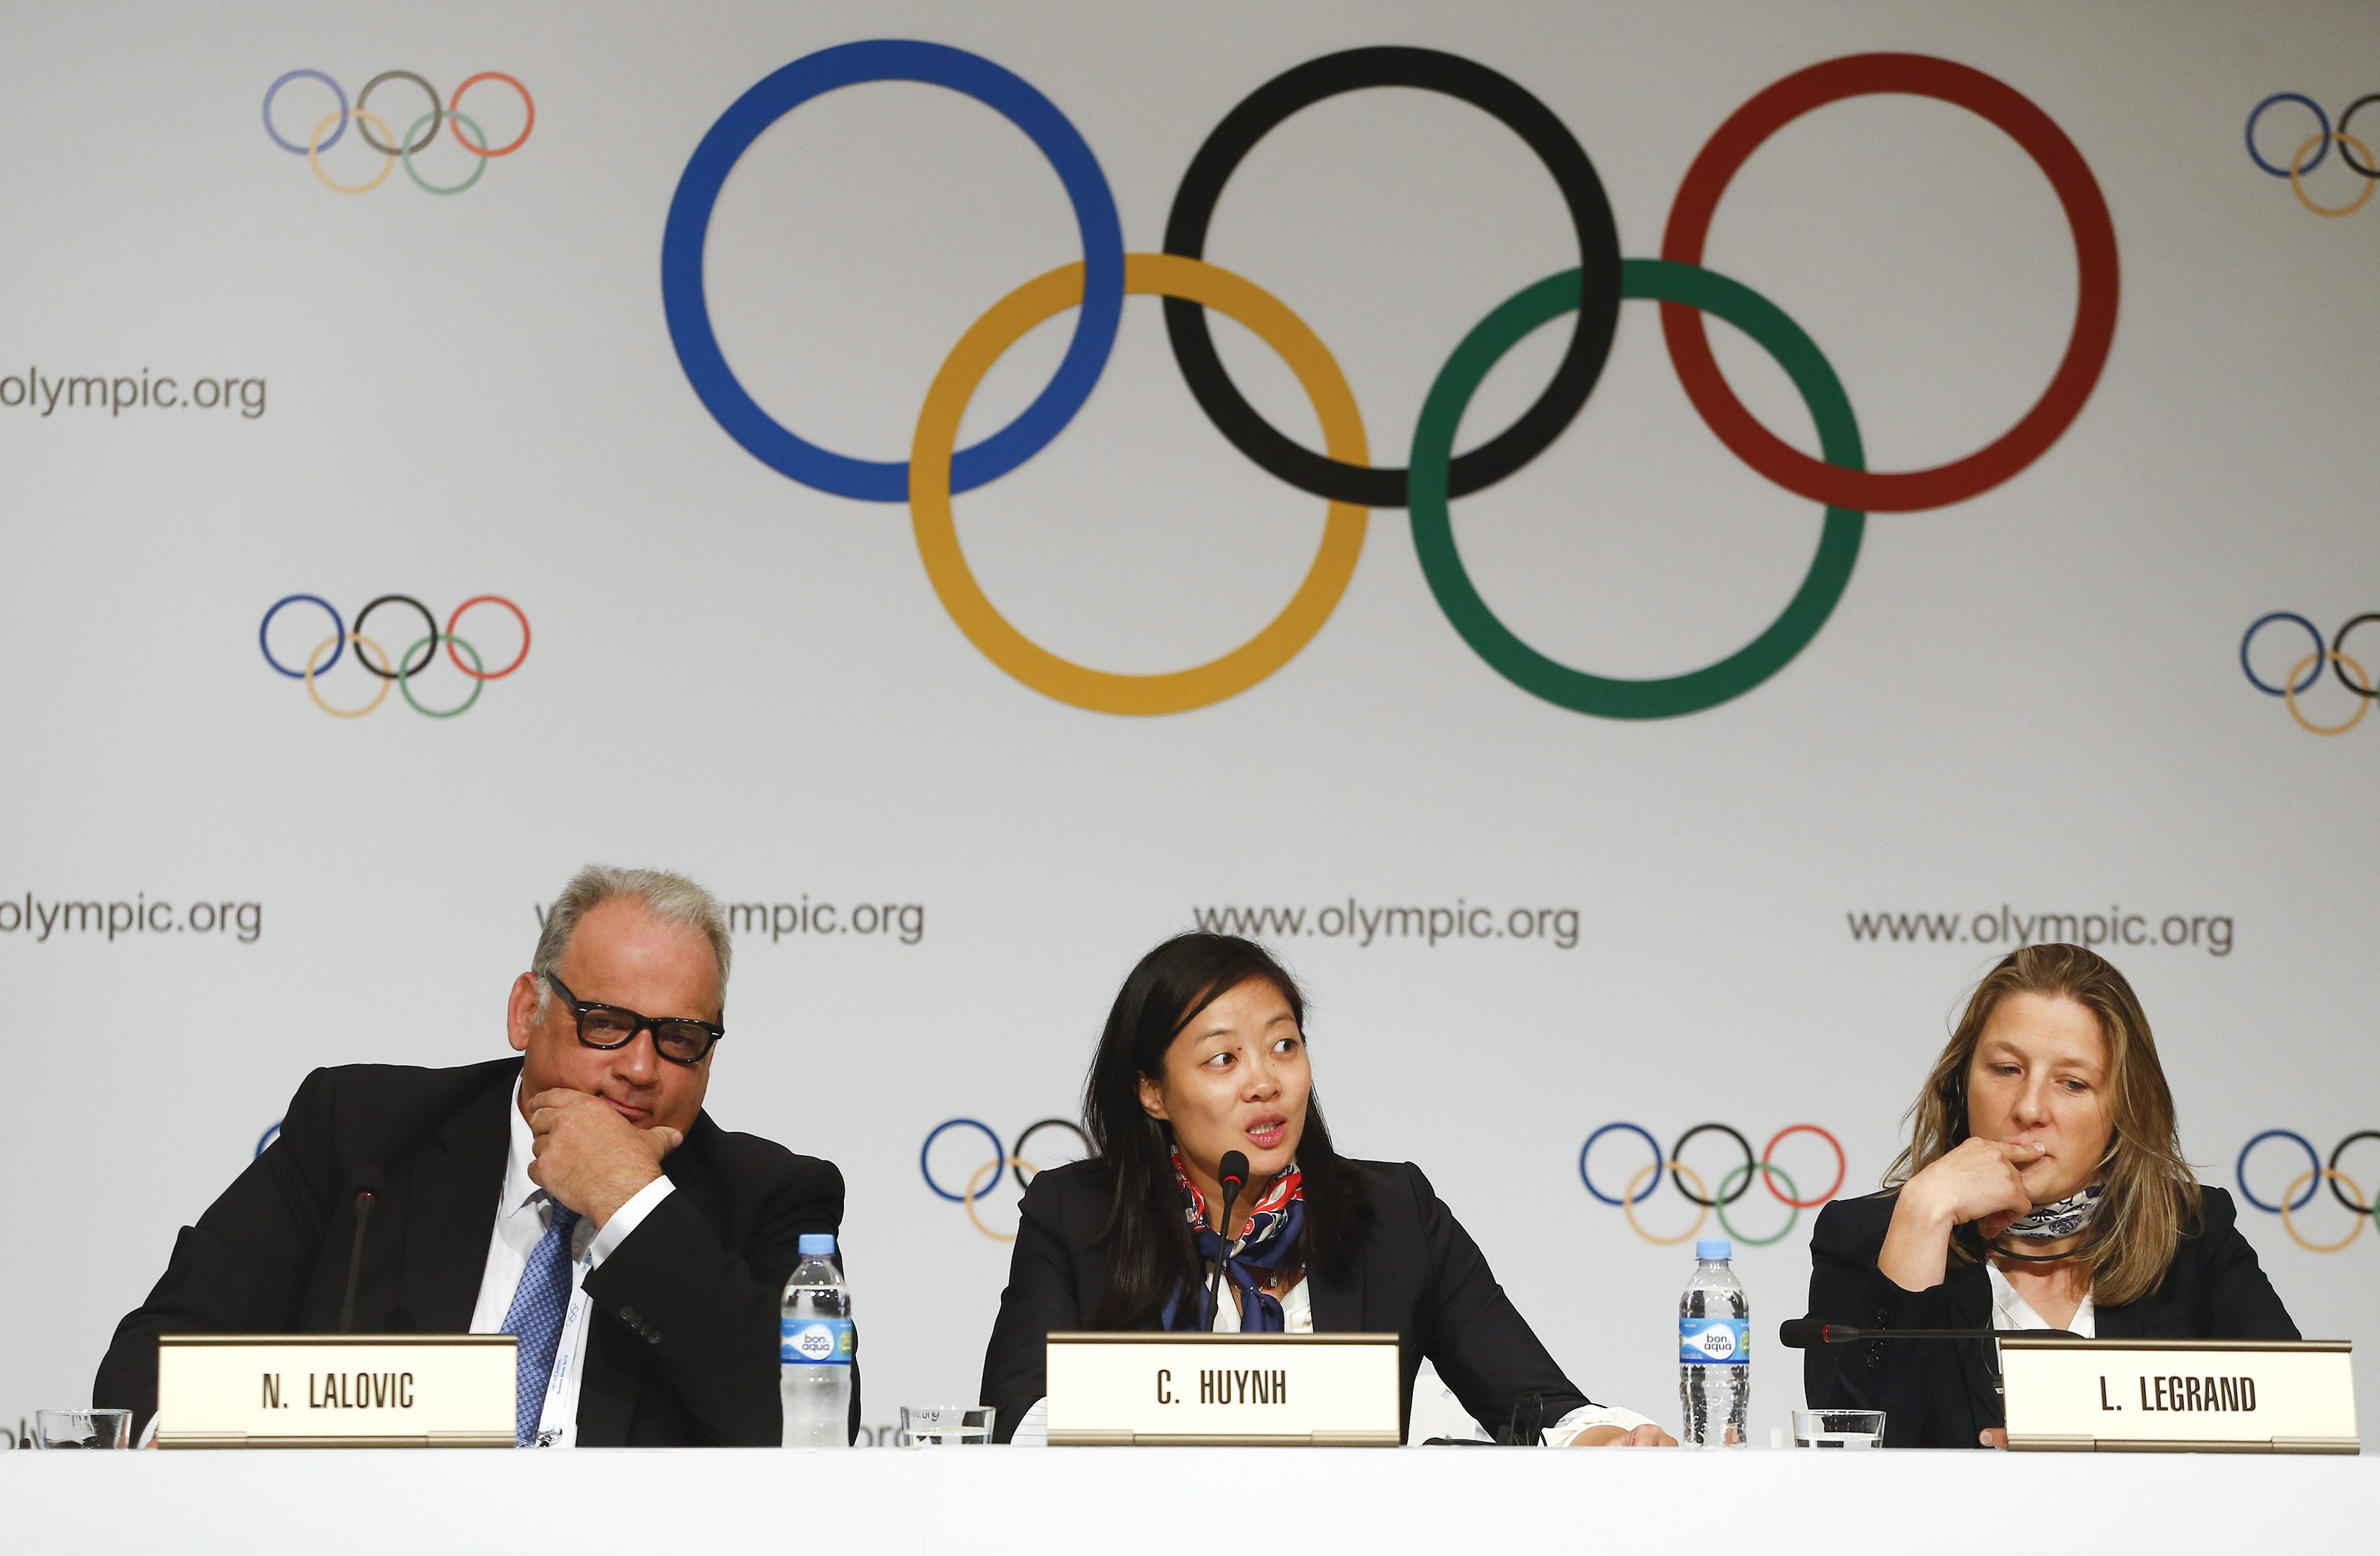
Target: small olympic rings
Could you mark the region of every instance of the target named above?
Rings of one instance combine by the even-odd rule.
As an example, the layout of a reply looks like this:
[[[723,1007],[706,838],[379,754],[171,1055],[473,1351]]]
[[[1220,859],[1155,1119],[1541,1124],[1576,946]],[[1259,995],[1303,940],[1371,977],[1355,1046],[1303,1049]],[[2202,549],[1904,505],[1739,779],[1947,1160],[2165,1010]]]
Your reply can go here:
[[[328,73],[310,67],[285,71],[267,87],[261,110],[268,139],[284,151],[306,157],[322,184],[342,194],[362,194],[379,187],[401,162],[412,181],[427,192],[444,195],[459,194],[478,184],[491,160],[518,151],[535,128],[536,104],[529,90],[518,78],[501,71],[481,71],[469,77],[443,103],[437,89],[420,73],[402,69],[384,70],[370,78],[351,103],[341,84]],[[482,128],[460,111],[462,98],[474,85],[492,81],[511,86],[521,97],[525,121],[514,139],[501,147],[492,147]],[[332,90],[336,106],[302,143],[285,137],[273,122],[274,103],[284,89],[299,80],[316,81]],[[431,183],[414,167],[413,158],[435,141],[442,120],[451,124],[453,139],[476,159],[471,174],[457,184],[443,186]],[[385,158],[381,172],[361,184],[340,184],[323,169],[320,155],[340,142],[352,121],[363,144]],[[423,90],[428,100],[427,114],[411,121],[403,136],[395,135],[386,122],[368,111],[367,103],[375,90],[389,82],[407,82]]]
[[[2327,736],[2342,734],[2359,724],[2372,707],[2373,685],[2369,674],[2356,660],[2327,650],[2319,650],[2304,658],[2290,671],[2292,681],[2297,673],[2310,667],[2318,677],[2322,662],[2326,658],[2340,669],[2342,681],[2346,669],[2352,669],[2362,682],[2362,693],[2366,699],[2358,703],[2352,715],[2340,723],[2325,726],[2313,723],[2298,706],[2294,690],[2285,690],[2285,702],[2293,718],[2309,732]],[[2350,690],[2358,689],[2350,682]]]
[[[978,1201],[996,1188],[1004,1173],[1014,1168],[1021,1189],[1040,1169],[1026,1155],[1033,1138],[1044,1130],[1056,1129],[1074,1134],[1082,1154],[1088,1154],[1089,1143],[1080,1126],[1063,1118],[1047,1117],[1031,1124],[1018,1135],[1014,1146],[1003,1150],[997,1132],[978,1119],[962,1116],[946,1120],[929,1132],[921,1145],[918,1163],[926,1186],[937,1197],[961,1205],[977,1231],[997,1242],[1013,1242],[1015,1235],[1001,1233],[983,1222],[976,1208]],[[971,1129],[982,1135],[990,1144],[990,1155],[971,1173],[961,1190],[954,1192],[935,1178],[929,1158],[935,1145],[945,1133],[954,1129]]]
[[[1686,1241],[1714,1210],[1730,1235],[1752,1246],[1765,1246],[1789,1236],[1802,1211],[1819,1207],[1835,1198],[1848,1174],[1848,1159],[1840,1140],[1828,1130],[1812,1123],[1789,1124],[1772,1136],[1765,1149],[1755,1155],[1742,1130],[1714,1120],[1689,1127],[1665,1153],[1653,1132],[1635,1123],[1617,1122],[1603,1124],[1587,1136],[1578,1154],[1578,1172],[1587,1194],[1603,1204],[1622,1208],[1631,1227],[1651,1241],[1664,1245]],[[1781,1144],[1796,1134],[1813,1135],[1834,1152],[1838,1167],[1832,1182],[1820,1193],[1803,1198],[1793,1176],[1774,1159]],[[1593,1178],[1588,1157],[1599,1141],[1615,1132],[1634,1135],[1645,1144],[1651,1160],[1630,1176],[1619,1197],[1603,1190]],[[1682,1196],[1699,1208],[1693,1228],[1679,1237],[1655,1237],[1639,1224],[1634,1209],[1656,1190],[1666,1172]],[[1790,1210],[1785,1230],[1767,1238],[1743,1237],[1728,1219],[1727,1210],[1749,1192],[1755,1177],[1767,1187],[1771,1197]],[[1690,1143],[1707,1132],[1724,1135],[1735,1143],[1743,1159],[1719,1177],[1716,1192],[1710,1192],[1701,1176],[1682,1164]]]
[[[2294,91],[2277,91],[2265,96],[2250,110],[2244,127],[2245,147],[2250,162],[2265,175],[2288,181],[2297,200],[2308,211],[2322,217],[2339,218],[2358,211],[2372,199],[2374,181],[2380,181],[2380,162],[2376,162],[2369,146],[2350,134],[2350,124],[2359,110],[2380,100],[2380,92],[2368,93],[2352,101],[2338,117],[2335,128],[2329,115],[2312,97]],[[2283,103],[2295,104],[2313,115],[2314,132],[2299,142],[2285,165],[2268,159],[2257,146],[2258,127],[2267,112]],[[2324,163],[2334,143],[2338,147],[2341,163],[2365,182],[2353,199],[2338,205],[2322,204],[2305,188],[2304,178]]]
[[[2361,1214],[2351,1221],[2350,1234],[2335,1242],[2321,1245],[2307,1238],[2293,1225],[2289,1200],[2300,1185],[2307,1186],[2310,1197],[2314,1180],[2318,1177],[2329,1180],[2334,1193],[2338,1194],[2342,1183],[2359,1198],[2364,1191],[2350,1178],[2334,1169],[2323,1166],[2300,1175],[2284,1192],[2279,1214],[2285,1232],[2301,1247],[2316,1253],[2336,1253],[2351,1244],[2364,1228],[2364,1219]]]
[[[258,624],[258,645],[267,664],[279,675],[302,681],[315,705],[338,718],[357,718],[378,709],[393,683],[414,710],[436,720],[453,718],[475,706],[488,682],[512,675],[524,664],[530,646],[530,629],[525,612],[506,597],[486,593],[467,598],[447,619],[443,630],[427,606],[410,595],[389,593],[372,598],[349,624],[325,597],[302,593],[285,596],[268,608]],[[456,634],[466,611],[485,604],[509,610],[520,627],[520,649],[501,669],[488,669],[475,645]],[[274,655],[270,634],[277,616],[292,605],[311,605],[326,614],[333,632],[317,645],[301,668],[293,668]],[[316,682],[338,665],[350,642],[358,645],[357,663],[381,682],[376,695],[358,706],[339,707],[325,699]],[[428,669],[442,645],[455,669],[470,682],[470,691],[457,706],[443,709],[423,705],[411,683]],[[410,606],[421,619],[423,629],[394,660],[365,632],[369,618],[382,606]]]
[[[2359,1236],[2367,1217],[2380,1226],[2380,1205],[2339,1165],[2348,1150],[2359,1141],[2380,1140],[2380,1129],[2358,1129],[2341,1138],[2325,1162],[2307,1137],[2286,1128],[2267,1128],[2251,1137],[2241,1149],[2235,1164],[2235,1177],[2240,1199],[2260,1211],[2278,1215],[2289,1236],[2301,1247],[2315,1253],[2334,1253],[2346,1248]],[[2274,1140],[2289,1141],[2304,1153],[2308,1167],[2291,1177],[2277,1202],[2264,1200],[2248,1184],[2246,1170],[2249,1156],[2261,1143]],[[2326,1182],[2332,1196],[2353,1218],[2350,1233],[2335,1241],[2322,1244],[2310,1239],[2296,1226],[2294,1217],[2307,1208]]]
[[[2380,685],[2360,661],[2344,652],[2350,633],[2365,624],[2380,621],[2380,612],[2364,612],[2348,619],[2327,643],[2311,620],[2294,611],[2275,610],[2256,618],[2242,635],[2238,651],[2239,664],[2251,685],[2264,694],[2282,699],[2291,718],[2308,732],[2327,736],[2341,735],[2358,725],[2380,697]],[[2277,623],[2289,623],[2305,632],[2311,651],[2296,660],[2277,686],[2259,676],[2251,658],[2251,649],[2263,629]],[[2322,679],[2324,665],[2330,665],[2337,682],[2358,698],[2352,715],[2334,724],[2317,724],[2301,707],[2298,701]]]
[[[2372,198],[2375,185],[2370,179],[2364,182],[2354,198],[2342,205],[2325,205],[2316,201],[2304,188],[2301,175],[2304,168],[2306,153],[2322,142],[2320,137],[2310,139],[2299,148],[2291,161],[2289,177],[2293,192],[2301,204],[2312,212],[2328,218],[2343,217],[2360,211]],[[2340,143],[2342,161],[2351,167],[2356,165],[2347,152],[2350,147],[2362,151],[2368,160],[2371,155],[2370,148],[2343,131],[2336,131],[2328,138]]]
[[[2312,162],[2304,163],[2302,171],[2313,171],[2326,154],[2333,131],[2327,115],[2317,103],[2306,95],[2292,91],[2278,91],[2266,96],[2251,110],[2244,127],[2246,148],[2249,158],[2259,169],[2275,177],[2290,178],[2301,170],[2294,166],[2277,166],[2266,161],[2257,149],[2255,136],[2259,121],[2269,109],[2281,103],[2293,103],[2301,105],[2314,115],[2319,129],[2313,143],[2321,148]]]

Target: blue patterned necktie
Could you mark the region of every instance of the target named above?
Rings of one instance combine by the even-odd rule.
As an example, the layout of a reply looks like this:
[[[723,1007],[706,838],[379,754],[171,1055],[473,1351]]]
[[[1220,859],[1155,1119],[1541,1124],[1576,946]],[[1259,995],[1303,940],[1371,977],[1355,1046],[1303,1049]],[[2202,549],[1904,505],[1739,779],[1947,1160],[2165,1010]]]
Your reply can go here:
[[[535,1442],[563,1324],[572,1295],[572,1230],[580,1218],[577,1212],[555,1202],[552,1223],[530,1255],[502,1327],[517,1339],[516,1445],[527,1447]]]

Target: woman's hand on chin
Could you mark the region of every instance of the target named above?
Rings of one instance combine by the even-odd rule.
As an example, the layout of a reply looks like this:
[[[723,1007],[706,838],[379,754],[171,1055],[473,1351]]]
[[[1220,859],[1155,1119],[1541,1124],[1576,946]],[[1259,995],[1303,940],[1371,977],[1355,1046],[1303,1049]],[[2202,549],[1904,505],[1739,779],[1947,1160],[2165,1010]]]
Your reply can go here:
[[[1632,1429],[1612,1425],[1600,1425],[1583,1429],[1572,1441],[1571,1447],[1677,1447],[1677,1441],[1656,1424],[1646,1423]]]

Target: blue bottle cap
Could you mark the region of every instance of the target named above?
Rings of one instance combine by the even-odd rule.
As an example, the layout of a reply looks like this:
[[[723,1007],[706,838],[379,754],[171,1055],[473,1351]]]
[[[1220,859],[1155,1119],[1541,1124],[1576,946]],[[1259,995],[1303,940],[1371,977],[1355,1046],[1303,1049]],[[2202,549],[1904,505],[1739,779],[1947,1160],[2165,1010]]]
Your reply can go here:
[[[1723,1260],[1731,1259],[1731,1240],[1727,1238],[1706,1238],[1696,1241],[1695,1254],[1697,1260]],[[808,1251],[808,1239],[804,1238],[804,1251]]]
[[[836,1251],[836,1239],[834,1234],[801,1234],[798,1240],[798,1253],[804,1256],[833,1256]]]

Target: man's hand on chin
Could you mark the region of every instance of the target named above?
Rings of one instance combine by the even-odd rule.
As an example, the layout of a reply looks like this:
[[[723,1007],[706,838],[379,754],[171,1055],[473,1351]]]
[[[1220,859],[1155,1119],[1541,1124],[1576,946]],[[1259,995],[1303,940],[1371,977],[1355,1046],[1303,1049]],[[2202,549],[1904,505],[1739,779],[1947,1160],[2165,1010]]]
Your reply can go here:
[[[600,1096],[558,1087],[527,1099],[528,1119],[534,1137],[534,1158],[528,1175],[557,1200],[589,1219],[599,1231],[632,1197],[662,1176],[661,1163],[684,1139],[680,1131],[664,1126],[640,1129]]]

